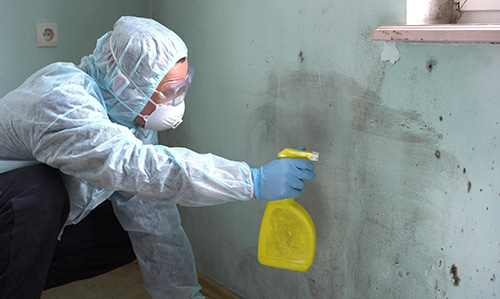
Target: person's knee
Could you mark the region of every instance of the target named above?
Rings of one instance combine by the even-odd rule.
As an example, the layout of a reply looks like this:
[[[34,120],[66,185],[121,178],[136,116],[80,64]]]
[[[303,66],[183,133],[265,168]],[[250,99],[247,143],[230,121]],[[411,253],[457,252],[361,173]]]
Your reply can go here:
[[[29,167],[19,171],[19,177],[18,181],[15,185],[19,194],[19,200],[23,203],[17,203],[27,208],[24,210],[34,210],[38,216],[35,216],[37,221],[44,222],[45,219],[50,222],[60,218],[60,224],[61,228],[69,214],[69,196],[59,171],[44,164]]]

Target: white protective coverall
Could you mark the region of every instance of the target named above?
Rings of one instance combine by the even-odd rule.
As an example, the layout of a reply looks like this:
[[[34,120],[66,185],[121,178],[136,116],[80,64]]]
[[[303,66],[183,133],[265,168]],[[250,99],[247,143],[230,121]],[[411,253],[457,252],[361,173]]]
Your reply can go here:
[[[121,17],[112,30],[100,38],[93,54],[83,58],[79,66],[69,63],[54,63],[33,74],[18,88],[0,99],[0,136],[5,136],[0,145],[0,173],[26,166],[43,163],[61,171],[69,195],[71,208],[66,225],[77,223],[101,203],[110,198],[119,221],[130,236],[148,291],[153,298],[197,298],[199,289],[191,246],[181,225],[176,204],[191,206],[213,205],[236,200],[247,200],[254,194],[251,170],[247,163],[231,161],[211,154],[199,154],[184,148],[171,148],[157,144],[157,132],[143,129],[132,121],[136,116],[122,102],[139,114],[148,101],[133,86],[117,65],[110,52],[110,45],[114,49],[118,62],[131,80],[149,97],[165,75],[178,60],[187,56],[187,47],[177,35],[154,20],[134,17]]]

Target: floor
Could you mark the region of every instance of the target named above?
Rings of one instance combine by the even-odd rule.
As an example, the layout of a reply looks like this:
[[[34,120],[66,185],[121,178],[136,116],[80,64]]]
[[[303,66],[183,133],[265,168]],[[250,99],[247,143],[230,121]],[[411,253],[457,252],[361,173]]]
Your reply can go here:
[[[147,299],[151,298],[145,289],[137,261],[132,262],[132,263],[105,274],[89,279],[71,283],[66,285],[48,290],[43,293],[41,299],[86,299],[90,298],[95,299]],[[211,299],[209,296],[207,299]]]

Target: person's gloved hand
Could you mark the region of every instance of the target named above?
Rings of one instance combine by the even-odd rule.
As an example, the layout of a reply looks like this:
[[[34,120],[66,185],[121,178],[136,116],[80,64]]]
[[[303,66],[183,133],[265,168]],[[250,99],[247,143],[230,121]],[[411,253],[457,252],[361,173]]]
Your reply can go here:
[[[295,159],[285,158],[283,159],[276,159],[258,169],[254,168],[251,169],[252,171],[254,183],[254,194],[256,198],[270,201],[288,198],[296,198],[301,196],[305,183],[301,180],[311,180],[315,178],[315,175],[313,171],[315,167],[312,162],[306,159]]]

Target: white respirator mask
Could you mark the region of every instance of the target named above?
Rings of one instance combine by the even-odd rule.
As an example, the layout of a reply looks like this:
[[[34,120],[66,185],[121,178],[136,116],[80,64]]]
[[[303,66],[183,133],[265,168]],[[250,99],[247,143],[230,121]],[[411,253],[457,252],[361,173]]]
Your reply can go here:
[[[184,114],[185,110],[185,104],[183,101],[176,106],[172,105],[172,100],[164,104],[155,104],[156,108],[150,115],[141,115],[145,122],[144,128],[150,130],[161,131],[169,129],[174,129],[178,127],[182,122],[182,118]]]

